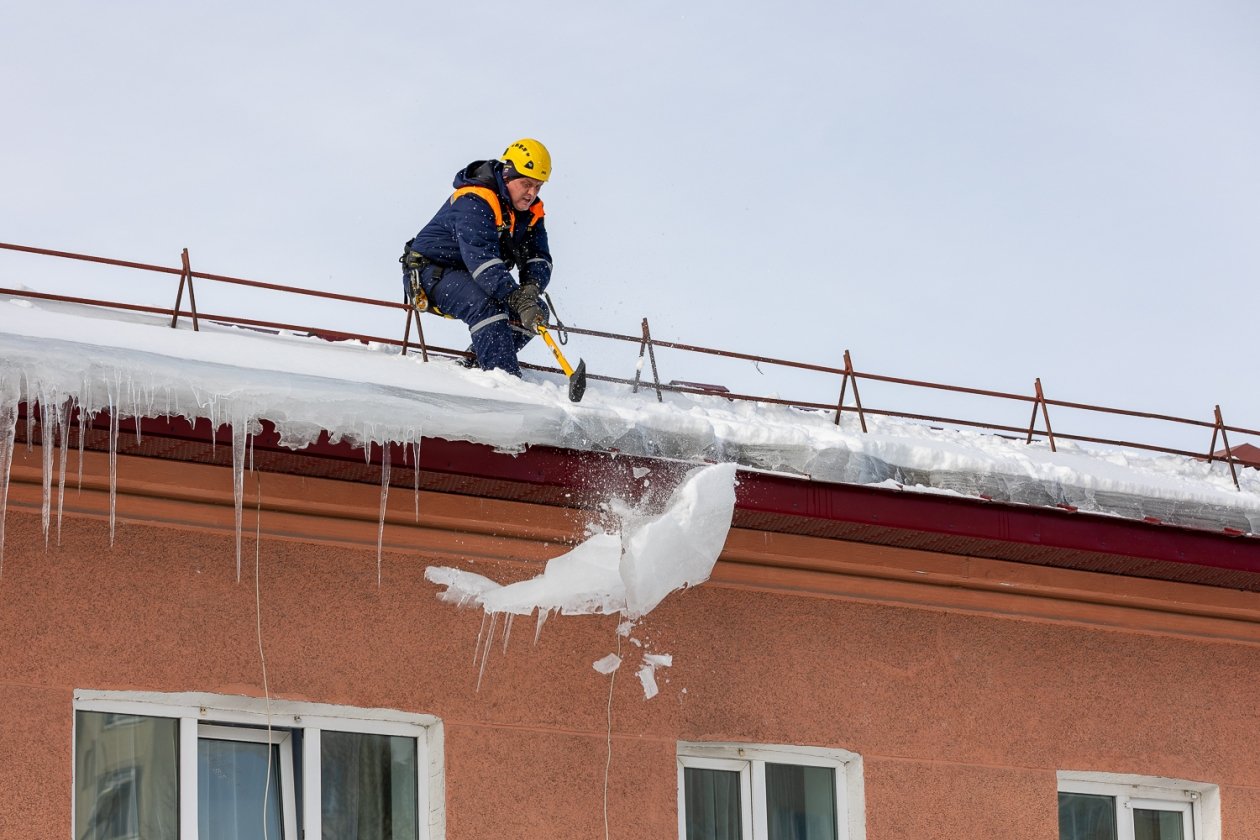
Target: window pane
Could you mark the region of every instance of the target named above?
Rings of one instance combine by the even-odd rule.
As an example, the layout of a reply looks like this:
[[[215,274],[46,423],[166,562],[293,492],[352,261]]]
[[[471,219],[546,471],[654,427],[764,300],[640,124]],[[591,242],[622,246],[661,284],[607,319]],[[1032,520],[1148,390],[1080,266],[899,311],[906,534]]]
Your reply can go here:
[[[1060,792],[1058,796],[1059,804],[1059,832],[1060,840],[1116,840],[1116,806],[1114,797],[1098,795]]]
[[[686,840],[740,840],[742,834],[740,792],[740,775],[737,771],[684,767],[684,788],[686,831]]]
[[[92,712],[77,712],[75,750],[75,802],[76,836],[82,840],[119,840],[137,837],[158,840],[175,840],[178,836],[178,720]]]
[[[767,763],[765,767],[768,828],[768,840],[838,840],[835,790],[835,772],[834,768],[772,764]]]
[[[199,840],[261,840],[264,836],[264,808],[266,817],[266,837],[275,840],[281,839],[280,766],[279,748],[273,744],[200,738],[198,742],[198,808]]]
[[[1140,809],[1134,809],[1135,840],[1184,840],[1183,830],[1184,822],[1182,813],[1178,812]]]
[[[408,737],[324,731],[321,735],[322,836],[341,840],[414,840],[418,839],[416,739]]]

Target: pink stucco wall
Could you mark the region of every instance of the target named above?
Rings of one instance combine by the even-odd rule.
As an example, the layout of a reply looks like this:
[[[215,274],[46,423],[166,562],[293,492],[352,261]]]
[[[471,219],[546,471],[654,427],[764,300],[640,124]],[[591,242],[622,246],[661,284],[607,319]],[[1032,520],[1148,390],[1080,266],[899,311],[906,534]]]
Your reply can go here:
[[[648,702],[632,672],[637,648],[623,641],[627,664],[615,681],[611,719],[610,834],[617,839],[677,836],[675,748],[678,740],[814,745],[842,748],[863,755],[868,838],[1057,837],[1056,769],[1093,770],[1187,778],[1221,785],[1225,838],[1260,837],[1260,752],[1255,749],[1260,640],[1250,596],[1144,582],[1139,608],[1115,605],[1113,594],[1085,607],[1062,591],[1087,592],[1098,576],[997,564],[985,574],[1008,574],[1030,607],[968,585],[963,575],[930,589],[892,574],[881,580],[846,568],[846,558],[886,560],[886,568],[951,569],[958,558],[800,538],[775,553],[773,535],[734,533],[713,582],[668,599],[633,631],[652,651],[673,654],[674,666],[657,672],[662,693]],[[613,617],[551,617],[534,646],[533,624],[517,622],[507,652],[492,652],[479,693],[472,660],[481,615],[439,603],[422,575],[427,564],[457,564],[497,578],[523,578],[580,532],[580,516],[550,508],[426,493],[421,526],[410,523],[411,495],[400,493],[387,532],[382,585],[376,585],[376,488],[267,476],[259,561],[263,643],[273,696],[435,714],[445,722],[447,837],[603,837],[609,682],[590,663],[617,649]],[[99,464],[89,467],[85,492],[70,495],[60,546],[44,546],[33,467],[17,474],[7,519],[0,593],[0,838],[67,837],[71,820],[71,701],[75,688],[263,694],[255,624],[253,519],[247,516],[242,581],[236,582],[230,489],[222,470],[127,462],[116,537],[111,547]],[[786,552],[833,564],[835,571],[784,572]]]

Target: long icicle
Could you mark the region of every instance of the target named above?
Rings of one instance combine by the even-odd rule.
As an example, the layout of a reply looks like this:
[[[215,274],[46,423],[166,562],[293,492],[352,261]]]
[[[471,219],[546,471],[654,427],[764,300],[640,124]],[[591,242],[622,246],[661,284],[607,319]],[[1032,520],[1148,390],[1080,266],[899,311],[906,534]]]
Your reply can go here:
[[[136,385],[134,378],[128,377],[128,389],[130,400],[131,412],[134,422],[134,431],[136,443],[138,447],[142,442],[142,438],[141,419],[143,415],[140,408]]]
[[[87,429],[93,415],[91,415],[80,405],[78,424],[78,451],[77,474],[77,493],[81,494],[84,462],[85,446],[85,442],[87,434]]]
[[[489,614],[483,610],[482,615],[481,623],[474,652],[473,664],[475,668],[481,647],[482,641],[489,618]]]
[[[420,459],[421,439],[418,434],[411,444],[414,473],[414,510],[415,522],[419,524],[420,481]]]
[[[497,622],[497,613],[492,613],[485,645],[483,650],[481,664],[476,685],[476,693],[479,693],[480,688],[494,637],[494,633]]]
[[[12,402],[2,398],[6,395],[0,393],[0,576],[3,572],[5,526],[11,467],[15,453],[15,439],[18,414],[18,395],[14,394]],[[4,386],[0,381],[0,389]]]
[[[382,578],[382,555],[383,537],[388,501],[391,467],[391,447],[388,441],[381,443],[382,452],[381,486],[377,546],[377,578],[378,590],[381,586]]]
[[[534,646],[537,646],[541,633],[542,627],[549,615],[550,610],[540,607],[539,606],[538,611],[536,629],[534,639]]]
[[[115,538],[117,484],[117,457],[119,426],[119,407],[111,395],[110,402],[109,462],[109,506],[110,546],[113,547]]]
[[[49,549],[51,530],[51,488],[54,463],[53,457],[56,443],[56,415],[48,394],[45,394],[38,404],[40,428],[42,472],[41,526],[45,542],[45,550]]]
[[[66,473],[68,454],[68,448],[73,410],[73,398],[68,398],[59,408],[60,447],[59,452],[60,458],[58,474],[57,519],[57,546],[61,547]]]
[[[31,452],[33,448],[34,398],[33,400],[34,391],[29,376],[24,375],[26,382],[27,406],[26,419],[26,449],[27,453]]]
[[[243,418],[239,418],[232,426],[234,515],[235,520],[236,578],[236,582],[240,583],[242,544],[242,520],[244,472],[244,465],[248,432],[247,423]]]

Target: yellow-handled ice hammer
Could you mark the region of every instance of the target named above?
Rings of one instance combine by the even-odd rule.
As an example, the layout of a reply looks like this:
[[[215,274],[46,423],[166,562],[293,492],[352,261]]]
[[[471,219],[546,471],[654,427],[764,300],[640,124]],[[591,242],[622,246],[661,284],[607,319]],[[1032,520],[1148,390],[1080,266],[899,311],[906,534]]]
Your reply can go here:
[[[583,397],[586,387],[586,373],[584,360],[580,359],[576,369],[570,365],[544,325],[538,324],[535,329],[552,351],[559,365],[569,381],[568,397],[573,402],[579,402]]]

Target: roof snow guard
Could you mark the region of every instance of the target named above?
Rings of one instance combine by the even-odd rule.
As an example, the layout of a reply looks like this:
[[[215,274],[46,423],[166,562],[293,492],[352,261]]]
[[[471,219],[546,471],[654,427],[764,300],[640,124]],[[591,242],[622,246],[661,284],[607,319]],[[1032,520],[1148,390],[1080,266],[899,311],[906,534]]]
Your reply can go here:
[[[563,377],[529,371],[525,382],[497,372],[468,371],[448,359],[426,363],[378,345],[249,332],[207,324],[198,332],[170,329],[164,318],[108,312],[92,307],[0,299],[0,442],[32,439],[44,429],[62,428],[96,450],[230,465],[249,440],[255,468],[374,483],[382,480],[382,451],[390,450],[395,483],[411,482],[405,462],[419,447],[422,487],[582,508],[702,463],[735,462],[741,467],[735,525],[740,526],[1248,589],[1260,588],[1260,471],[1242,468],[1236,490],[1227,465],[1183,456],[1156,455],[1061,442],[1057,447],[891,418],[866,418],[868,432],[857,429],[857,418],[775,404],[732,401],[717,395],[635,393],[622,384],[597,382],[579,405],[568,401]],[[138,422],[140,435],[119,434]]]

